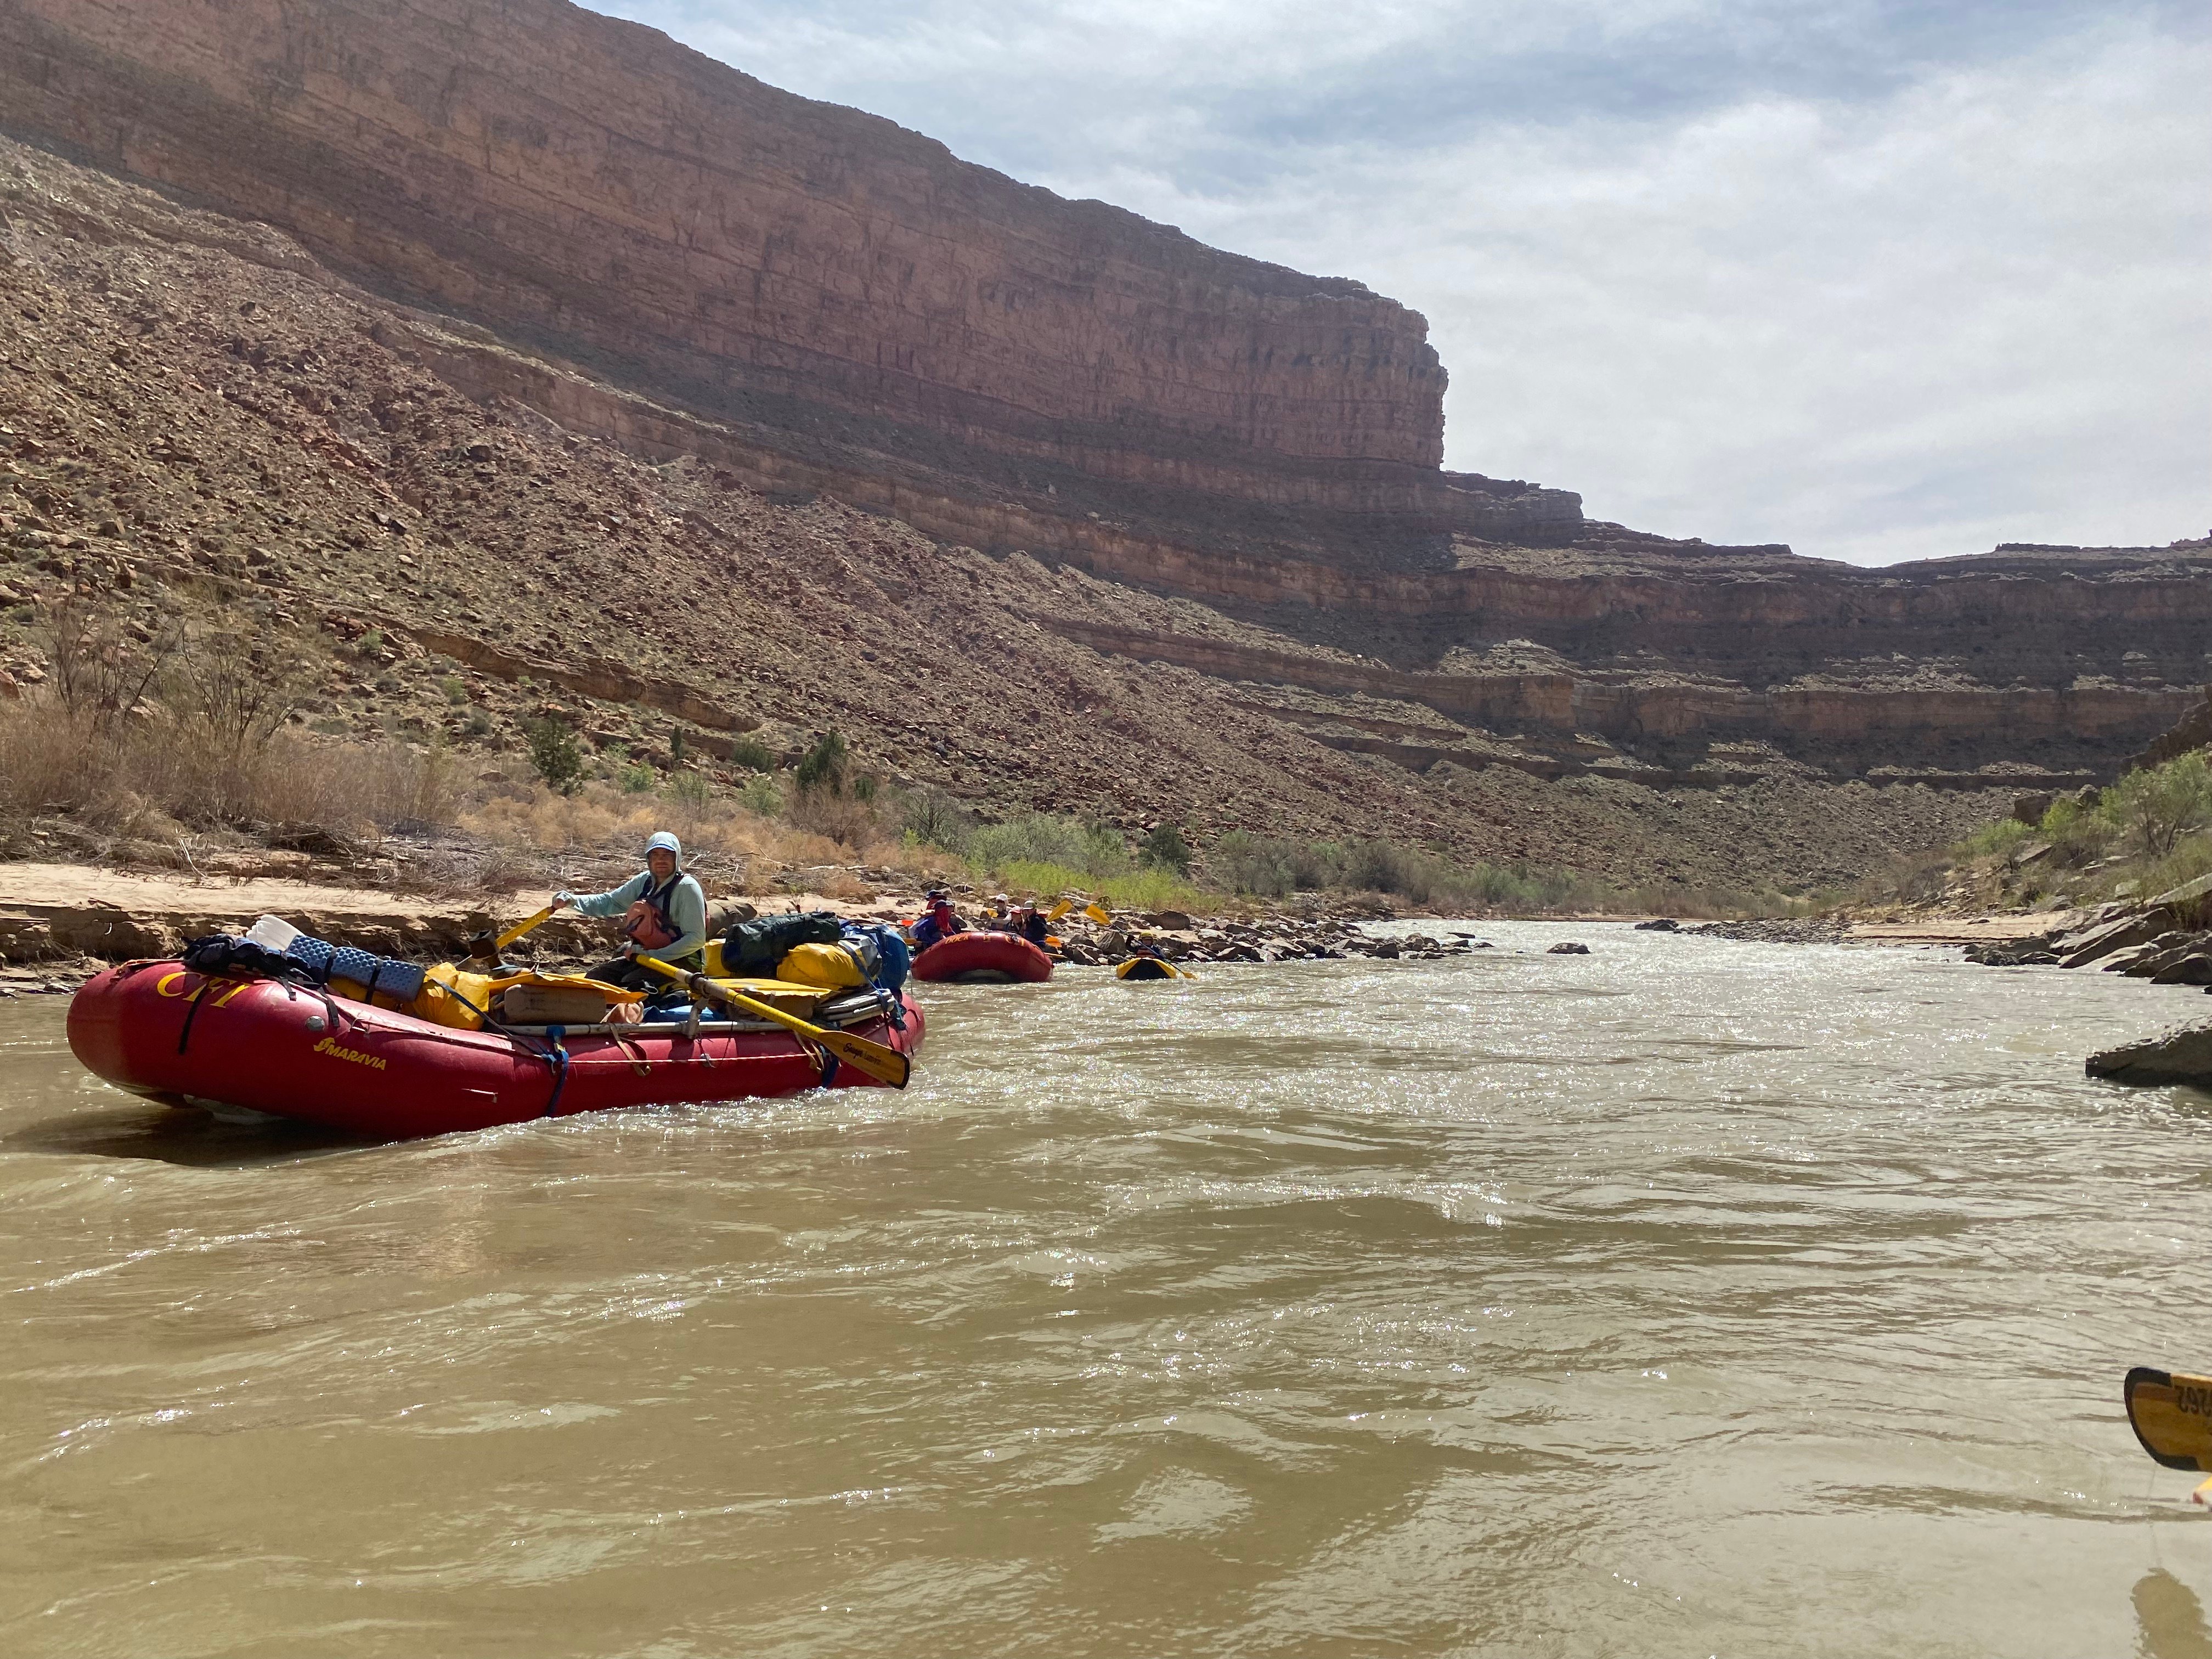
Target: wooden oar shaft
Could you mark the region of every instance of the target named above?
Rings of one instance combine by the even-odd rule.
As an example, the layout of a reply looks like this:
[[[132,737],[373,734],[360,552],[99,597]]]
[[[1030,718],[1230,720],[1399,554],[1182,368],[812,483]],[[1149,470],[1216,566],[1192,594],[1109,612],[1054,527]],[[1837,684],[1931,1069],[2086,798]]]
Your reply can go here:
[[[894,1048],[840,1031],[823,1028],[710,980],[704,975],[683,970],[648,955],[639,955],[635,960],[705,999],[730,1010],[767,1019],[819,1046],[841,1060],[896,1089],[905,1088],[912,1069],[909,1057]]]

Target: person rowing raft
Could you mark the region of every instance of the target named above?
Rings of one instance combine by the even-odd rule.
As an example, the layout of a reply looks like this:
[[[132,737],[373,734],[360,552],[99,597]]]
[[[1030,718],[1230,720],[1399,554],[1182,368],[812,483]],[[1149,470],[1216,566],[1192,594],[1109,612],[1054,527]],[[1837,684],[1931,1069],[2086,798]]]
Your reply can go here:
[[[926,912],[909,925],[908,932],[917,950],[925,949],[955,933],[966,930],[966,924],[957,915],[951,904],[949,893],[944,889],[935,889],[927,893]]]
[[[573,905],[582,915],[598,917],[623,916],[624,954],[588,970],[590,978],[625,989],[653,990],[665,983],[663,977],[635,959],[648,954],[687,972],[703,972],[707,936],[705,897],[698,882],[681,869],[681,842],[671,832],[653,833],[646,844],[647,869],[617,887],[599,894],[580,896],[563,890],[554,895],[553,909]]]

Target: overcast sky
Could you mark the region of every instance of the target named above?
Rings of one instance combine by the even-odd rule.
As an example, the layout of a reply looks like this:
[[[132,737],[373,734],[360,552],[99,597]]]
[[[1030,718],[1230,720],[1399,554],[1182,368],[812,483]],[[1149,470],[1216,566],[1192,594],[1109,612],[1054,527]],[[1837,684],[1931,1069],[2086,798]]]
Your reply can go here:
[[[1708,541],[1789,541],[1801,552],[1867,562],[1981,551],[2001,541],[2160,544],[2212,529],[2212,7],[2023,0],[1953,5],[1815,0],[600,0],[778,87],[883,114],[1020,179],[1121,204],[1218,246],[1321,274],[1352,276],[1425,313],[1449,374],[1447,465],[1579,490],[1589,515]]]

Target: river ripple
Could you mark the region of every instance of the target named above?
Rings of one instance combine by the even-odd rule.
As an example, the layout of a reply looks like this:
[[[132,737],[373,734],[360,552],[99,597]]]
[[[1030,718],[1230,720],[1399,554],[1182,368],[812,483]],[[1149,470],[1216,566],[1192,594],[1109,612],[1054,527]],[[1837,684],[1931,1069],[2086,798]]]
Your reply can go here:
[[[1133,987],[1079,970],[1046,988],[931,988],[931,1040],[914,1089],[596,1117],[368,1148],[163,1114],[100,1087],[67,1057],[58,999],[0,1008],[0,1641],[14,1655],[1654,1654],[2203,1654],[2212,1533],[2132,1442],[2117,1398],[2130,1363],[2212,1367],[2212,1096],[2087,1082],[2084,1053],[2212,1004],[2103,975],[1975,969],[1942,953],[1726,944],[1598,927],[1484,924],[1498,951],[1437,963],[1215,968],[1197,984]],[[1541,954],[1571,934],[1592,957]]]

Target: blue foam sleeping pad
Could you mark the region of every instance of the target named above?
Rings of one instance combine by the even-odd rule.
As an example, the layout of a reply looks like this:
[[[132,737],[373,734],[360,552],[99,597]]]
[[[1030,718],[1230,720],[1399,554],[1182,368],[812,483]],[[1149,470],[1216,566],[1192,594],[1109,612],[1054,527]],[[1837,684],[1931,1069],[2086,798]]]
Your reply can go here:
[[[322,984],[335,977],[354,981],[409,1003],[421,994],[425,981],[425,969],[419,965],[392,958],[383,958],[354,947],[337,946],[303,934],[291,942],[284,954],[305,966],[314,981]]]

